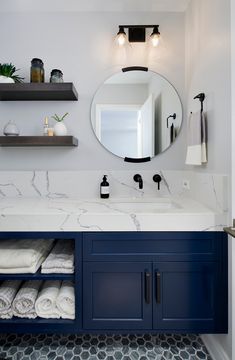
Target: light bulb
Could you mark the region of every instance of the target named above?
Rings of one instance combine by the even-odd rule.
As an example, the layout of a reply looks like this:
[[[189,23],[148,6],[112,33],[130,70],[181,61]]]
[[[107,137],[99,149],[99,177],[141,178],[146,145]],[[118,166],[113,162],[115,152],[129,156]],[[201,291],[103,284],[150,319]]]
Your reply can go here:
[[[127,37],[123,27],[120,27],[119,32],[118,31],[117,35],[115,39],[116,44],[117,42],[117,45],[121,47],[125,45],[127,41]]]
[[[156,34],[152,34],[150,38],[152,46],[155,47],[157,47],[159,45],[160,39],[160,35]]]
[[[153,47],[157,47],[158,46],[160,41],[160,37],[159,26],[155,26],[153,29],[153,31],[151,35],[150,36],[150,40],[151,44]]]
[[[117,42],[119,46],[121,46],[125,45],[126,41],[126,35],[125,35],[121,33],[121,35],[120,33],[117,37]]]

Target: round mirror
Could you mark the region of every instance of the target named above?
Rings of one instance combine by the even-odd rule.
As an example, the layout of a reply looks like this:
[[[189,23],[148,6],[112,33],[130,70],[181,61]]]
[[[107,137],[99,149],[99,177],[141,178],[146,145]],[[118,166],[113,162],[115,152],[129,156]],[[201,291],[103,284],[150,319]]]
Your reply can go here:
[[[94,132],[97,138],[106,149],[117,156],[131,160],[140,160],[146,158],[151,158],[165,151],[175,140],[179,133],[182,122],[182,105],[178,94],[173,86],[164,78],[158,74],[145,68],[142,70],[135,70],[135,68],[126,68],[120,73],[114,75],[105,81],[95,94],[91,108],[91,121]]]

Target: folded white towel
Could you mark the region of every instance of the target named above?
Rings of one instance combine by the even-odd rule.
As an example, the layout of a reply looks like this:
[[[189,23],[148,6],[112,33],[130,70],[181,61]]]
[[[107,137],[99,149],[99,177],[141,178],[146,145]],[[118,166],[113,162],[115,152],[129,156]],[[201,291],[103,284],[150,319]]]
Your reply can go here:
[[[35,304],[42,281],[40,281],[30,280],[25,282],[18,292],[14,300],[13,299],[12,307],[13,315],[18,317],[25,318],[33,319],[37,317],[37,315],[35,309]]]
[[[191,113],[189,118],[188,125],[188,143],[186,159],[186,165],[201,165],[207,162],[207,130],[205,114],[201,111],[194,114]]]
[[[48,254],[52,246],[54,239],[37,239],[39,240],[31,239],[17,239],[15,240],[5,240],[0,242],[0,273],[35,273],[38,269]]]
[[[0,287],[0,318],[4,319],[8,319],[12,318],[13,315],[11,306],[14,298],[20,286],[21,282],[20,280],[5,280]]]
[[[53,273],[55,269],[59,269],[61,270],[57,272],[64,273],[73,273],[74,271],[74,242],[71,240],[66,240],[58,240],[56,244],[46,259],[42,264],[42,265],[41,269],[42,273]]]
[[[57,308],[56,305],[56,300],[58,296],[61,284],[61,281],[57,280],[53,281],[54,280],[47,280],[49,281],[45,281],[40,291],[37,299],[35,305],[35,309],[38,316],[44,318],[60,318],[60,313]]]
[[[65,319],[75,319],[75,295],[74,286],[72,282],[70,281],[63,281],[56,302],[57,307],[60,312],[62,318]]]
[[[65,268],[61,268],[62,267],[58,268],[41,268],[41,273],[46,274],[60,273],[61,275],[61,273],[66,274],[73,274],[74,272],[74,268],[69,269]]]

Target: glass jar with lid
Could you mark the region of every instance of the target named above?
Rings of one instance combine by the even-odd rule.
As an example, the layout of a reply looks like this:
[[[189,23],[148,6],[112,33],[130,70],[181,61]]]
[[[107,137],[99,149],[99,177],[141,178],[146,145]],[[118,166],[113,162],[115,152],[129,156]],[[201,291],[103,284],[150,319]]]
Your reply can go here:
[[[38,58],[33,58],[31,62],[31,74],[30,78],[32,83],[43,83],[44,81],[44,65],[42,60]]]
[[[61,70],[57,69],[53,69],[51,72],[50,82],[53,83],[63,83],[63,74]]]

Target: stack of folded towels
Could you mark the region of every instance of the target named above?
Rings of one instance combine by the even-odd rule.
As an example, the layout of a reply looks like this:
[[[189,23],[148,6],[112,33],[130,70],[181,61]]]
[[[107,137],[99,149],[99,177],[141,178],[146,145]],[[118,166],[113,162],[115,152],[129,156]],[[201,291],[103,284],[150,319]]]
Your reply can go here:
[[[41,269],[41,273],[49,274],[52,273],[74,273],[74,244],[73,240],[69,240],[65,239],[67,240],[58,240],[54,247],[47,258],[46,259],[42,264]]]
[[[43,284],[42,281],[32,280],[24,282],[21,287],[21,281],[17,280],[5,280],[0,287],[0,319],[10,319],[14,316],[24,318],[34,319],[38,316],[44,318],[52,318],[75,319],[75,295],[73,282],[68,281],[61,281],[57,280],[53,281],[45,281]]]
[[[33,239],[17,239],[15,240],[4,240],[0,242],[0,273],[4,274],[6,273],[10,274],[11,273],[34,273],[38,270],[42,263],[46,258],[52,247],[53,243],[53,239],[41,239],[37,240]]]

